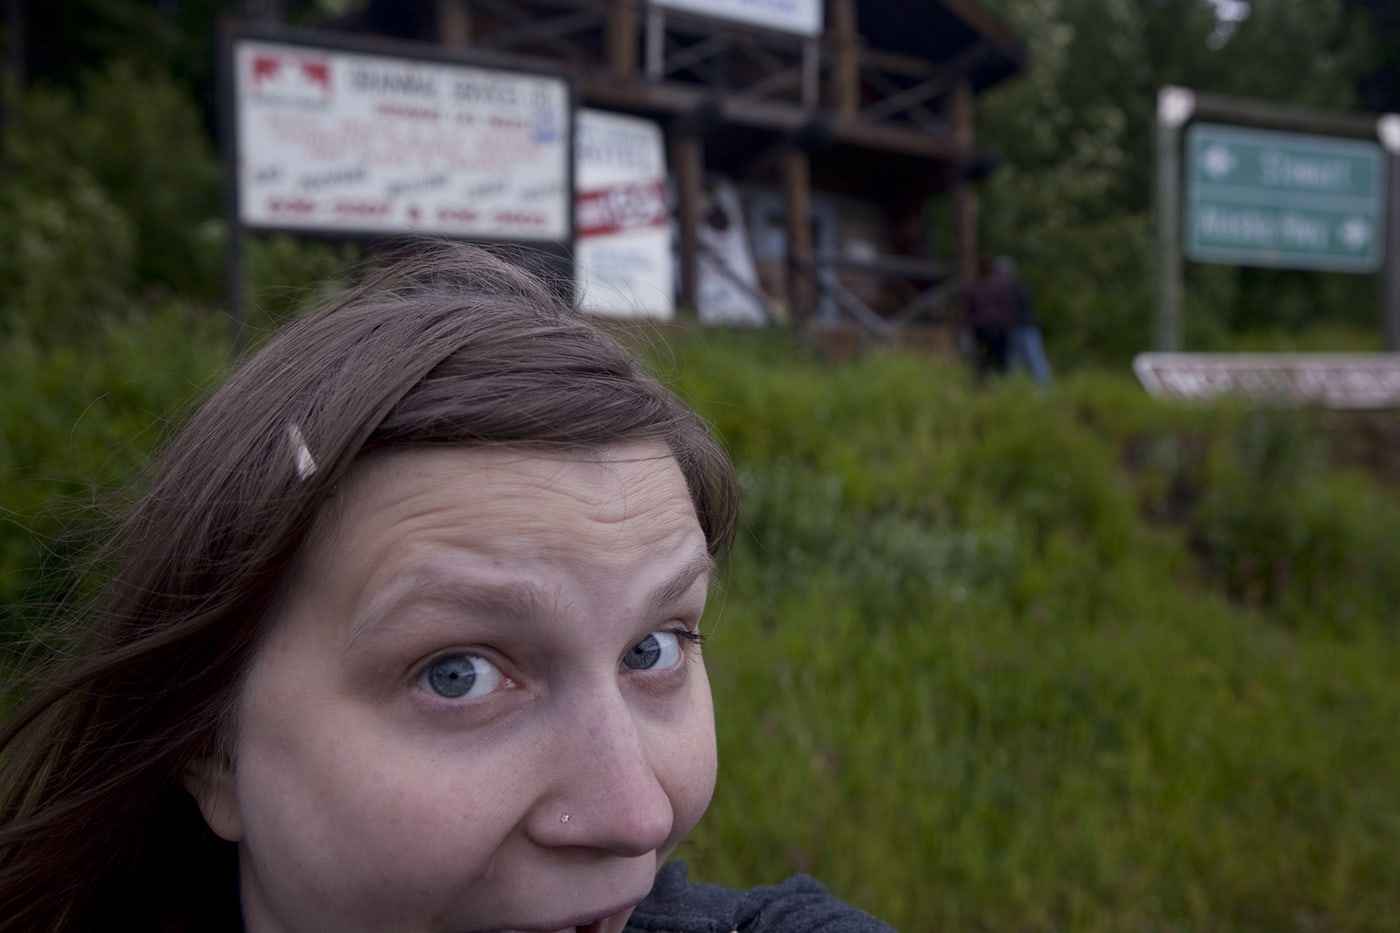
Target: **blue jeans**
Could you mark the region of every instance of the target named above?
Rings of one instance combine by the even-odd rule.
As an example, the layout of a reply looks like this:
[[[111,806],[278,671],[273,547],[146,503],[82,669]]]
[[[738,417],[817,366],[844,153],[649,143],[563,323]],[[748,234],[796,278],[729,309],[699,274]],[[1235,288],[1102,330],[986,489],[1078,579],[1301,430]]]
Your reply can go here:
[[[1034,380],[1043,387],[1051,382],[1051,368],[1044,351],[1041,332],[1038,327],[1031,325],[1014,327],[1010,332],[1008,339],[1009,371],[1014,372],[1023,366]]]

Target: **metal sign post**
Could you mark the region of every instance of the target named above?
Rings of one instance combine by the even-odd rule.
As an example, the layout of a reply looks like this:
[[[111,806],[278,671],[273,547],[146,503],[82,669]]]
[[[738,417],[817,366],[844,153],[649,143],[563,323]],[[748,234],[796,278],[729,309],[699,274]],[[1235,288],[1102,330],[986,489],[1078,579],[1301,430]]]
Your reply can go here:
[[[1157,191],[1158,275],[1154,348],[1160,351],[1182,350],[1181,294],[1182,256],[1199,262],[1366,273],[1384,270],[1383,320],[1387,349],[1400,351],[1400,160],[1400,117],[1388,115],[1379,118],[1337,114],[1242,99],[1197,94],[1185,88],[1165,87],[1159,92],[1157,116]],[[1186,224],[1182,223],[1182,177],[1186,185]],[[1194,120],[1223,120],[1245,125],[1225,125]]]
[[[1400,351],[1400,115],[1388,114],[1378,120],[1378,136],[1385,151],[1389,182],[1386,210],[1387,220],[1385,243],[1385,257],[1382,276],[1382,314],[1386,350]]]
[[[1156,203],[1158,242],[1157,283],[1157,310],[1154,331],[1154,347],[1163,352],[1178,351],[1182,345],[1181,298],[1182,264],[1180,229],[1181,224],[1180,169],[1179,161],[1181,128],[1195,110],[1195,94],[1186,88],[1167,87],[1159,94],[1156,125],[1157,141],[1157,170]]]

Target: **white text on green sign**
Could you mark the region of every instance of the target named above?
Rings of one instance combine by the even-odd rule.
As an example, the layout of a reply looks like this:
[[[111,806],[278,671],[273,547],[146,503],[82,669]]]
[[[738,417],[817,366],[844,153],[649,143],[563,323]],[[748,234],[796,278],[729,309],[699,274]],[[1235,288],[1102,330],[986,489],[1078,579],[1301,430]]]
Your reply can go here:
[[[1380,146],[1375,142],[1285,133],[1201,123],[1193,125],[1187,132],[1187,204],[1184,247],[1187,257],[1200,262],[1292,268],[1369,272],[1379,268],[1383,247],[1384,163]]]

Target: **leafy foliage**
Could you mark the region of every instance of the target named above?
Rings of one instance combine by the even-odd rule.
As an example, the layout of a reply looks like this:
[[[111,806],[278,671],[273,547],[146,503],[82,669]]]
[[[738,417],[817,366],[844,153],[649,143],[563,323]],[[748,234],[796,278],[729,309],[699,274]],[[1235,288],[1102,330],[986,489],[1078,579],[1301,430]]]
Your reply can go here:
[[[1388,791],[1400,767],[1386,737],[1400,714],[1400,693],[1386,671],[1400,656],[1390,569],[1400,560],[1400,503],[1369,477],[1333,467],[1329,425],[1310,413],[1162,407],[1121,376],[1080,374],[1040,396],[1016,382],[973,395],[963,373],[927,361],[874,355],[835,370],[795,356],[781,341],[711,335],[670,349],[665,365],[735,453],[745,488],[744,534],[711,615],[707,655],[720,715],[721,773],[719,795],[686,855],[699,875],[738,885],[809,870],[847,897],[907,930],[1398,929],[1389,836],[1400,824]]]
[[[13,335],[0,344],[0,509],[0,635],[21,635],[29,621],[48,613],[76,583],[85,561],[95,554],[138,467],[163,440],[170,418],[209,388],[224,369],[227,356],[221,319],[205,310],[171,302],[147,310],[106,308],[93,316],[83,342],[38,341],[27,335]]]
[[[1331,421],[1310,414],[1159,406],[1121,375],[1082,373],[1041,394],[1014,380],[978,393],[955,366],[889,354],[831,369],[776,335],[713,333],[652,348],[661,368],[710,419],[736,458],[746,496],[742,536],[706,621],[721,740],[720,792],[685,853],[698,876],[745,886],[805,869],[901,929],[1139,929],[1398,930],[1395,781],[1400,769],[1391,734],[1400,709],[1393,567],[1400,563],[1400,513],[1393,491],[1332,465]],[[135,465],[164,435],[169,414],[201,395],[223,368],[222,328],[215,316],[173,305],[109,315],[87,344],[56,347],[12,339],[0,352],[0,592],[11,639],[74,583],[71,570],[103,535]]]
[[[1367,495],[1355,476],[1333,474],[1316,426],[1316,415],[1260,411],[1245,418],[1235,439],[1216,454],[1206,478],[1207,490],[1194,521],[1195,542],[1204,557],[1208,573],[1235,598],[1250,604],[1273,606],[1278,617],[1299,625],[1347,626],[1363,618],[1384,619],[1387,608],[1400,604],[1400,581],[1393,572],[1400,550],[1394,542],[1400,520],[1397,503]]]
[[[0,182],[0,315],[0,327],[14,335],[29,335],[55,342],[75,341],[90,330],[93,320],[103,309],[119,306],[133,279],[134,234],[127,219],[86,171],[73,168],[61,188],[47,190]]]
[[[167,78],[143,76],[120,64],[90,81],[81,100],[64,91],[39,86],[14,96],[0,154],[0,300],[6,319],[0,325],[56,340],[73,339],[89,330],[96,315],[132,290],[157,288],[207,300],[219,295],[222,227],[217,220],[219,171],[190,103]]]
[[[348,242],[338,244],[304,239],[288,235],[245,237],[244,284],[246,294],[248,339],[255,344],[301,309],[314,304],[345,286],[351,269],[359,263],[360,251],[356,244]]]
[[[1211,4],[1195,0],[987,0],[1030,45],[1029,71],[981,100],[979,132],[982,143],[1003,154],[1005,165],[987,184],[983,236],[987,252],[1014,254],[1038,299],[1052,356],[1071,363],[1122,362],[1149,345],[1154,267],[1152,196],[1156,161],[1154,119],[1157,89],[1165,85],[1329,109],[1348,109],[1368,55],[1369,36],[1336,0],[1307,4],[1292,0],[1251,0],[1246,19],[1225,31]],[[1237,333],[1260,330],[1285,334],[1321,324],[1375,330],[1375,277],[1191,266],[1186,273],[1187,346],[1199,350],[1229,349]]]
[[[733,450],[745,492],[744,531],[707,621],[723,768],[716,804],[683,853],[701,876],[745,886],[805,869],[903,930],[1400,930],[1400,806],[1396,806],[1400,579],[1400,501],[1366,471],[1336,466],[1337,426],[1319,414],[1158,406],[1122,376],[1091,369],[1143,348],[1151,315],[1151,109],[1160,83],[1344,108],[1357,67],[1376,58],[1333,1],[1258,0],[1228,39],[1207,4],[1186,0],[984,0],[1032,42],[1032,71],[984,101],[980,138],[1007,157],[985,192],[987,246],[1016,255],[1037,295],[1054,356],[1082,369],[1043,395],[1014,380],[978,394],[952,363],[873,354],[838,370],[817,363],[781,336],[713,334],[656,348],[655,356]],[[69,590],[171,416],[204,393],[225,367],[220,316],[161,292],[211,299],[218,291],[217,173],[188,90],[208,81],[208,0],[180,4],[180,33],[141,3],[111,0],[84,23],[77,51],[10,103],[0,190],[0,636],[10,645]],[[1192,268],[1187,288],[1188,345],[1284,344],[1321,321],[1339,341],[1368,315],[1374,283],[1364,278]],[[274,237],[249,241],[248,270],[255,341],[353,256],[353,250]],[[170,60],[172,77],[122,63]],[[1380,438],[1395,438],[1393,415],[1381,414]]]

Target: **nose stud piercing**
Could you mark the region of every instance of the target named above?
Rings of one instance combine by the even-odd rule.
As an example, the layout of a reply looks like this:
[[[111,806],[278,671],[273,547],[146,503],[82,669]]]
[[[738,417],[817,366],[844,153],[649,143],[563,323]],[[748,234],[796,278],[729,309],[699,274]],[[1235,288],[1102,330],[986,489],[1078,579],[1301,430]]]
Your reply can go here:
[[[568,823],[570,820],[570,814],[566,813],[561,815],[560,820],[561,823]]]

